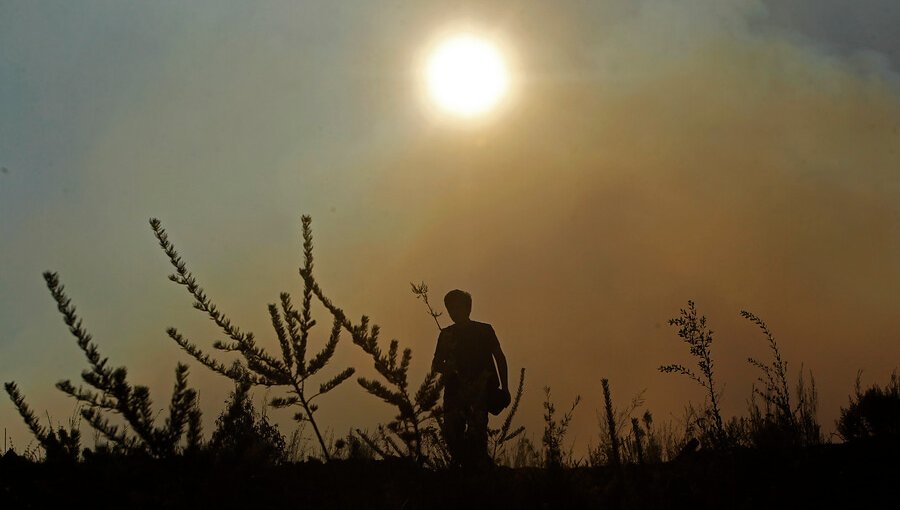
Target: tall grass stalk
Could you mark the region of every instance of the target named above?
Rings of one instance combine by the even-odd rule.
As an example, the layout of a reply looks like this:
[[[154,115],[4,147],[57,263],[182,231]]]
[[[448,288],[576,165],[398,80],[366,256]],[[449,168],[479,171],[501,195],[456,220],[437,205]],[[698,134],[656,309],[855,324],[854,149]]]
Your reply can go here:
[[[514,439],[525,431],[525,426],[520,426],[514,429],[512,427],[512,423],[520,404],[524,389],[525,367],[520,369],[520,377],[516,392],[511,405],[508,410],[500,428],[496,429],[489,429],[489,439],[491,443],[491,458],[496,463],[503,455],[506,443]]]
[[[752,357],[748,357],[748,363],[759,369],[762,374],[758,379],[762,389],[754,385],[750,411],[749,430],[750,441],[755,446],[770,447],[796,446],[821,443],[821,430],[816,416],[817,406],[817,393],[814,379],[810,370],[809,375],[809,383],[806,383],[802,365],[800,370],[796,390],[796,405],[792,406],[791,399],[791,390],[788,380],[788,364],[782,356],[773,334],[765,322],[758,316],[745,310],[740,312],[742,316],[756,325],[765,336],[772,355],[771,362],[765,363]],[[760,410],[755,401],[756,396],[762,397],[764,408]]]
[[[601,382],[604,399],[604,407],[606,418],[607,428],[607,432],[609,440],[609,452],[608,457],[612,465],[615,467],[621,466],[620,447],[617,423],[613,406],[610,388],[608,379],[604,378]]]
[[[545,467],[553,469],[563,467],[565,461],[562,447],[575,409],[582,399],[578,394],[568,411],[563,414],[561,418],[557,419],[556,414],[557,410],[551,399],[551,389],[548,385],[544,387],[545,399],[543,404],[544,412],[543,418],[545,423],[542,441],[545,451]]]
[[[714,379],[714,366],[711,351],[711,346],[713,342],[713,331],[708,328],[706,316],[698,316],[694,301],[688,301],[688,309],[680,309],[680,316],[667,321],[669,325],[678,327],[677,335],[690,346],[690,353],[696,360],[699,375],[691,369],[680,364],[661,365],[658,370],[664,373],[675,373],[684,375],[693,380],[705,389],[709,405],[709,411],[715,427],[715,440],[718,446],[722,446],[727,442],[725,429],[721,414],[719,402],[720,394],[717,390]]]

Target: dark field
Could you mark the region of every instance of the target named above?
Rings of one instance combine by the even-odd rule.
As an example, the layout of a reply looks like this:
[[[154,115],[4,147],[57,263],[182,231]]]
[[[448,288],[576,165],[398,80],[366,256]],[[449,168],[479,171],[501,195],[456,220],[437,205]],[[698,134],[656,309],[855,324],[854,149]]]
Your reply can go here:
[[[423,469],[397,461],[333,461],[329,463],[311,462],[273,466],[230,465],[201,459],[179,458],[159,461],[135,458],[94,459],[73,466],[34,463],[9,455],[0,462],[0,486],[3,508],[33,508],[81,505],[93,508],[258,508],[270,506],[305,508],[749,508],[773,507],[784,508],[897,508],[900,473],[898,444],[869,443],[815,446],[801,449],[764,452],[741,448],[726,452],[699,452],[688,458],[656,465],[625,466],[621,472],[607,467],[548,470],[539,468],[499,468],[483,473]]]

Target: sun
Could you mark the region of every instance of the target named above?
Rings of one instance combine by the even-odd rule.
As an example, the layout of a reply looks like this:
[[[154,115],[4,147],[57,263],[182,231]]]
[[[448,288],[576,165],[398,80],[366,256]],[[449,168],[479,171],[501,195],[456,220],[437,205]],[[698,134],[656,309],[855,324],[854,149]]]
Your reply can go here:
[[[462,33],[448,38],[439,44],[428,59],[426,74],[428,90],[433,100],[441,107],[451,113],[465,117],[471,117],[486,113],[502,99],[508,88],[508,74],[504,60],[497,46],[484,39],[469,33]]]

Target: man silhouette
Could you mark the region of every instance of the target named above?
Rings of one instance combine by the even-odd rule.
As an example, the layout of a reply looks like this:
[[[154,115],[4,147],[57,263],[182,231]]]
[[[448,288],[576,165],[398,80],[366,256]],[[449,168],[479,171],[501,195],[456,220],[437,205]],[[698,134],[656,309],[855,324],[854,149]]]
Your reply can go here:
[[[445,306],[454,324],[442,329],[438,339],[431,370],[441,374],[444,385],[444,416],[443,431],[453,462],[463,467],[476,467],[490,465],[490,460],[487,451],[487,415],[489,407],[496,414],[510,402],[506,359],[493,328],[490,324],[473,321],[469,318],[472,305],[471,295],[460,290],[451,290],[444,298]]]

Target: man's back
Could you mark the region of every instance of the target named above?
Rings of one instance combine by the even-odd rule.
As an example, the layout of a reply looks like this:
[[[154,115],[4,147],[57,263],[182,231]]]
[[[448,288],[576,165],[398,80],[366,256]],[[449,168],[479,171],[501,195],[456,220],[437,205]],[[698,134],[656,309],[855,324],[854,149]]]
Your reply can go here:
[[[460,384],[470,384],[483,379],[488,388],[497,388],[499,384],[492,354],[499,351],[499,342],[491,324],[471,321],[455,323],[443,329],[438,339],[433,367],[444,374],[445,383],[450,388]]]

